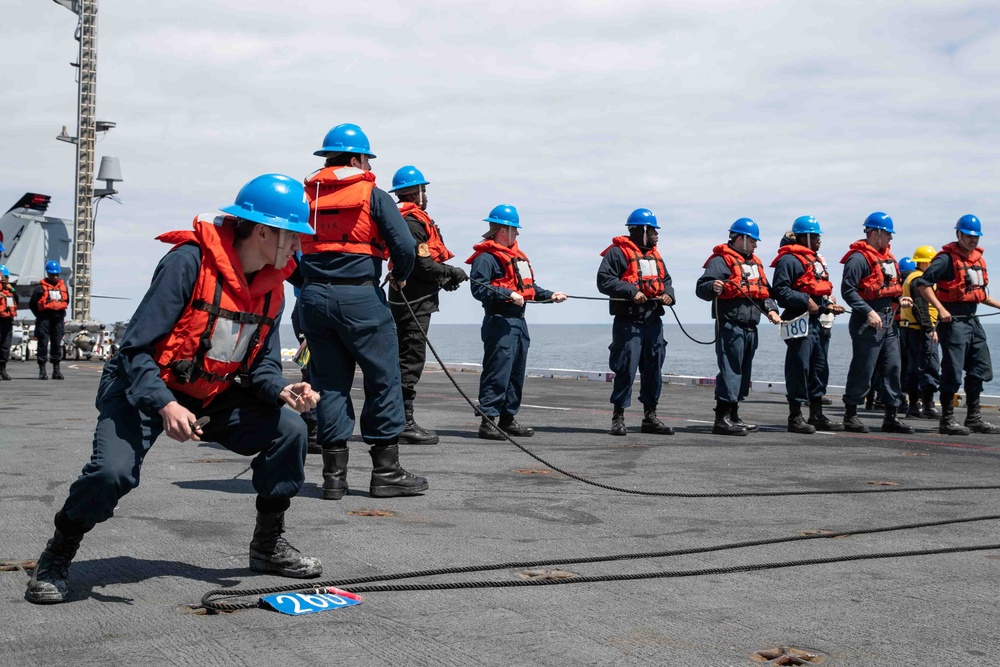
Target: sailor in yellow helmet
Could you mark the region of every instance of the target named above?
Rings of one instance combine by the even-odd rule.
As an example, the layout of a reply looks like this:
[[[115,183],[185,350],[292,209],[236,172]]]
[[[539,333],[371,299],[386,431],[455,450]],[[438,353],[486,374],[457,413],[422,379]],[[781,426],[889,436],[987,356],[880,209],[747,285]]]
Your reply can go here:
[[[912,298],[913,306],[900,308],[900,332],[905,340],[904,348],[907,353],[907,377],[903,378],[903,386],[909,397],[909,408],[907,416],[913,418],[940,419],[940,413],[934,408],[934,394],[939,390],[940,370],[940,352],[936,329],[938,317],[938,310],[927,302],[912,286],[913,280],[923,275],[936,253],[935,247],[926,245],[918,247],[911,257],[917,268],[908,275],[903,286],[903,296]]]

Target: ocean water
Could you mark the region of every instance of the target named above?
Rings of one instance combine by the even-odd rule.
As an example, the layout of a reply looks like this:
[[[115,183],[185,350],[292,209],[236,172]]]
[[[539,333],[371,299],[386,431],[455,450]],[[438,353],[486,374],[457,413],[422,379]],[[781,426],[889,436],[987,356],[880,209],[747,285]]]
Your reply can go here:
[[[605,324],[528,324],[531,341],[528,358],[528,367],[602,371],[608,371],[608,349],[611,339],[611,321]],[[700,345],[689,340],[675,323],[665,321],[665,337],[668,343],[663,373],[714,377],[718,369],[713,345]],[[483,349],[478,324],[437,324],[431,323],[430,342],[446,362],[482,362]],[[785,345],[780,338],[776,328],[761,324],[758,350],[755,355],[753,376],[756,381],[783,380]],[[845,385],[851,357],[851,339],[846,323],[833,326],[829,358],[831,385]],[[1000,375],[1000,324],[984,324],[995,368]],[[714,339],[714,324],[685,324],[685,329],[694,338],[707,342]],[[1000,382],[996,379],[985,385],[984,393],[1000,396]],[[284,325],[281,332],[284,346],[291,347],[293,339],[290,325]],[[434,358],[428,350],[428,360]]]

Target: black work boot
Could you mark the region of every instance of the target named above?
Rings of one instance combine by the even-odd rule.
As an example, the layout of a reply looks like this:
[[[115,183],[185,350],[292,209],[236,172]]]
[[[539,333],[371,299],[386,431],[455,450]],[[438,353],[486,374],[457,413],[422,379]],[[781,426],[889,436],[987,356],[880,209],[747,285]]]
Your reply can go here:
[[[624,410],[620,408],[614,408],[612,419],[612,426],[610,434],[614,436],[623,436],[627,435],[627,429],[624,420]]]
[[[60,366],[59,362],[53,362],[53,368],[52,379],[57,380],[64,380],[64,376],[60,373]]]
[[[905,413],[907,418],[917,419],[922,418],[922,405],[918,393],[912,391],[908,396],[908,406]]]
[[[276,513],[266,513],[258,512],[253,538],[250,544],[249,559],[249,567],[253,572],[270,573],[292,578],[311,578],[319,576],[322,572],[321,562],[315,558],[304,556],[283,537],[284,527],[284,512]]]
[[[504,415],[502,414],[498,421],[498,427],[509,435],[523,437],[532,437],[534,433],[534,428],[523,426],[518,423],[513,415]]]
[[[478,436],[480,439],[495,440],[506,440],[503,432],[498,429],[494,419],[484,416],[483,415],[478,431]]]
[[[658,419],[655,406],[644,408],[644,417],[641,423],[640,432],[644,433],[664,435],[674,435],[675,431],[672,427],[668,426]]]
[[[84,535],[68,536],[56,529],[53,537],[48,543],[37,562],[33,576],[28,585],[25,595],[27,601],[37,604],[53,604],[63,602],[68,598],[70,591],[68,580],[69,566],[77,551]]]
[[[38,363],[39,368],[39,372],[38,379],[41,380],[49,380],[46,370],[46,362],[40,361]]]
[[[438,444],[440,438],[434,431],[425,429],[415,422],[412,409],[405,410],[405,426],[404,430],[399,437],[400,441],[409,444],[425,444],[427,445]]]
[[[789,413],[787,431],[791,433],[802,434],[814,434],[816,431],[816,427],[806,422],[802,414],[800,404],[796,401],[789,401]]]
[[[307,427],[308,441],[307,453],[312,454],[322,453],[323,449],[318,442],[318,422],[315,418],[309,419],[303,415],[303,420],[306,424]]]
[[[371,445],[370,450],[373,466],[370,487],[370,494],[374,497],[391,497],[415,495],[428,489],[428,483],[426,478],[413,475],[401,467],[398,460],[398,444],[389,445]]]
[[[940,419],[941,413],[935,409],[934,400],[934,389],[924,390],[922,396],[922,406],[921,417],[925,419]]]
[[[715,409],[715,419],[712,430],[712,434],[731,436],[746,436],[749,432],[746,427],[735,424],[730,417],[730,413],[735,407],[728,403],[717,401]]]
[[[824,414],[822,409],[823,405],[821,398],[820,400],[814,400],[810,402],[810,415],[807,421],[808,424],[813,426],[818,431],[837,432],[845,430],[843,424],[832,421]]]
[[[755,432],[759,429],[758,425],[744,422],[739,415],[739,408],[738,404],[732,404],[730,412],[730,420],[734,425],[743,427],[749,432]]]
[[[979,394],[971,394],[967,392],[966,398],[967,402],[967,415],[964,424],[971,432],[985,434],[1000,434],[1000,430],[997,426],[982,419],[980,405],[980,398]]]
[[[11,380],[10,376],[6,373],[6,362],[2,362],[0,365],[0,380],[7,381]]]
[[[884,419],[880,430],[885,433],[912,434],[916,431],[910,426],[901,421],[898,417],[898,412],[896,407],[885,406]]]
[[[845,412],[843,420],[843,426],[846,431],[860,433],[868,433],[869,429],[865,424],[861,422],[857,415],[857,410],[858,406],[849,404],[845,404]]]
[[[349,450],[345,443],[340,443],[335,447],[321,450],[323,462],[323,498],[330,500],[340,500],[348,491],[347,475],[349,455]]]
[[[941,394],[941,415],[939,425],[939,434],[948,435],[957,435],[966,436],[970,434],[970,429],[963,426],[956,421],[954,415],[954,394],[949,395]]]

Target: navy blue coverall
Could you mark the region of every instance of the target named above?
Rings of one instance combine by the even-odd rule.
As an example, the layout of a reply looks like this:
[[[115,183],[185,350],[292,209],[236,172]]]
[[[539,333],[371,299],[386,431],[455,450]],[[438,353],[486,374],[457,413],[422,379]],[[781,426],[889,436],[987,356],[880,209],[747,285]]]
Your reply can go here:
[[[976,315],[978,303],[969,302],[941,302],[952,315],[951,323],[938,320],[937,329],[942,354],[940,387],[942,405],[946,400],[950,402],[961,386],[965,372],[965,390],[970,403],[972,397],[978,398],[982,391],[983,383],[993,380],[992,362],[986,336],[979,319]],[[939,253],[932,261],[922,276],[914,278],[913,288],[930,287],[940,282],[945,282],[954,279],[954,267],[950,257]]]
[[[304,280],[298,304],[301,329],[306,337],[311,356],[309,367],[313,386],[322,395],[317,408],[319,444],[325,449],[343,447],[354,431],[355,413],[350,394],[356,366],[362,369],[365,400],[361,415],[361,436],[370,445],[395,445],[405,425],[396,327],[380,284],[383,259],[369,255],[337,252],[303,254],[299,267]],[[392,274],[398,283],[406,280],[414,265],[415,243],[392,198],[381,189],[372,188],[370,215],[388,248],[393,265]]]
[[[303,469],[306,453],[306,427],[295,412],[283,409],[279,394],[288,383],[282,377],[278,326],[271,327],[260,353],[249,370],[250,382],[246,389],[235,385],[215,397],[205,408],[201,400],[170,390],[159,376],[160,371],[153,357],[155,344],[169,334],[190,300],[199,271],[202,252],[196,244],[186,244],[168,253],[155,269],[151,285],[125,331],[118,354],[106,363],[95,402],[99,412],[91,461],[84,466],[81,476],[71,485],[67,499],[56,520],[56,527],[68,535],[81,534],[111,517],[120,499],[139,484],[142,462],[154,442],[164,429],[158,410],[175,400],[198,417],[209,416],[211,421],[203,428],[202,440],[218,442],[235,453],[255,457],[252,462],[252,483],[258,495],[257,510],[271,512],[284,511],[305,482]]]
[[[480,378],[479,407],[482,414],[492,419],[516,416],[521,402],[530,337],[524,316],[526,306],[517,306],[508,299],[513,290],[496,287],[486,287],[480,283],[488,284],[504,276],[504,272],[498,260],[491,254],[483,252],[474,259],[470,269],[471,289],[473,297],[481,302],[485,311],[481,331],[481,339],[484,345],[483,370]],[[535,300],[542,301],[550,299],[554,293],[534,283]]]
[[[716,377],[715,401],[734,405],[745,398],[750,391],[753,358],[758,345],[758,334],[757,329],[761,316],[761,309],[769,312],[778,310],[778,306],[772,298],[755,302],[745,296],[722,300],[711,287],[715,280],[726,281],[732,279],[732,273],[724,258],[716,256],[709,261],[702,276],[697,280],[696,295],[704,301],[713,301],[711,315],[717,322],[718,334],[715,347],[720,372]]]
[[[661,370],[665,359],[666,343],[663,332],[662,316],[665,311],[661,301],[649,300],[642,304],[635,304],[631,300],[639,290],[638,285],[621,280],[629,266],[623,250],[614,245],[605,254],[597,274],[597,287],[600,292],[612,298],[628,299],[628,302],[609,302],[609,311],[614,317],[611,343],[609,347],[609,369],[615,373],[610,401],[616,410],[623,410],[631,405],[632,387],[637,371],[641,373],[639,401],[647,409],[656,409],[662,390]],[[664,296],[676,299],[670,275],[667,271],[664,280]]]
[[[829,377],[828,350],[831,330],[821,326],[818,313],[809,317],[808,336],[786,340],[786,352],[784,370],[786,386],[786,397],[789,403],[804,405],[821,400],[826,392]],[[792,288],[793,283],[806,272],[799,259],[788,254],[779,258],[774,270],[771,292],[778,305],[784,309],[780,319],[787,321],[798,317],[807,311],[807,304],[810,299],[823,310],[831,301],[825,296],[811,296]]]
[[[897,298],[884,297],[869,301],[862,299],[858,292],[859,285],[871,272],[867,259],[859,252],[854,252],[848,259],[844,266],[841,291],[845,306],[852,311],[849,322],[849,330],[852,340],[852,355],[843,402],[847,405],[863,405],[869,391],[876,366],[881,370],[882,385],[881,390],[882,399],[887,407],[898,408],[902,402],[901,379],[901,362],[898,329],[894,322],[893,304]],[[877,331],[867,323],[867,314],[874,311],[881,317],[882,329]]]

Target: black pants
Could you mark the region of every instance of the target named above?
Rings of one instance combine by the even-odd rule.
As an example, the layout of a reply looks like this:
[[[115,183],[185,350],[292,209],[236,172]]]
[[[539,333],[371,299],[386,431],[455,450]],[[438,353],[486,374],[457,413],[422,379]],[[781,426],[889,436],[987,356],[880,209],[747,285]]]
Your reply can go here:
[[[397,308],[392,308],[393,313],[396,323],[399,351],[399,359],[404,407],[411,410],[416,394],[415,387],[421,377],[426,361],[426,341],[421,329],[425,332],[429,331],[431,313],[418,314],[415,319],[409,313],[401,314]]]
[[[8,363],[10,356],[10,349],[12,341],[13,318],[0,318],[0,363]]]
[[[55,317],[43,315],[37,319],[35,326],[35,337],[37,341],[37,360],[41,363],[48,361],[56,364],[62,360],[62,342],[64,334],[64,317]]]
[[[920,393],[924,391],[937,391],[940,383],[940,371],[939,344],[931,340],[922,329],[915,327],[902,327],[900,331],[905,342],[904,346],[908,360],[904,388],[909,393]]]

